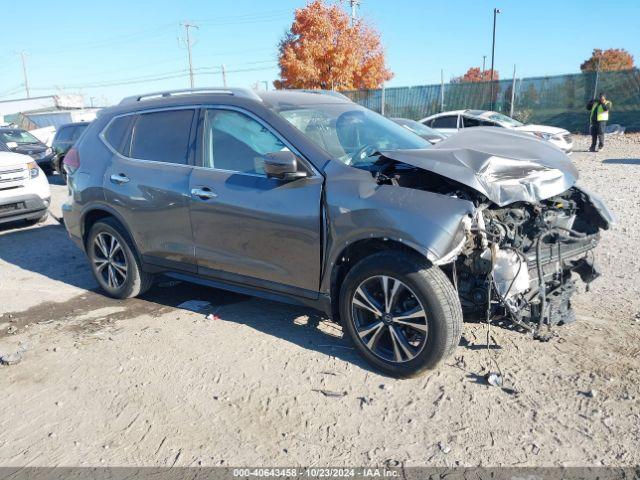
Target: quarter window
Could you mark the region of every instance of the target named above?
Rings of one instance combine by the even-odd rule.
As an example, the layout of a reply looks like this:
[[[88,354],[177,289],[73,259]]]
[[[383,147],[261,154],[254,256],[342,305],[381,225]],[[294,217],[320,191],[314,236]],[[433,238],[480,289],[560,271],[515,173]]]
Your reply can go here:
[[[122,155],[128,156],[129,154],[131,127],[136,115],[126,115],[128,116],[118,117],[112,120],[107,130],[104,135],[105,140],[109,143],[110,146]]]
[[[189,141],[194,110],[169,110],[140,114],[134,126],[130,157],[138,159],[148,160],[178,164],[188,164]]]
[[[203,166],[213,168],[238,172],[264,175],[264,158],[265,154],[288,149],[283,142],[256,120],[242,113],[228,110],[217,110],[211,109],[206,111],[204,126],[204,145]]]

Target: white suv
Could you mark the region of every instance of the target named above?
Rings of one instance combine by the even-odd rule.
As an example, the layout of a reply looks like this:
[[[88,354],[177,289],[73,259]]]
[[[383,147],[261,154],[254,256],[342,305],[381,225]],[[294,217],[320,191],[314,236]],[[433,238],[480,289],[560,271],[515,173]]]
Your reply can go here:
[[[48,181],[44,173],[33,159],[26,155],[10,152],[0,151],[0,224],[20,220],[25,220],[29,222],[38,222],[43,221],[47,218],[51,195]]]

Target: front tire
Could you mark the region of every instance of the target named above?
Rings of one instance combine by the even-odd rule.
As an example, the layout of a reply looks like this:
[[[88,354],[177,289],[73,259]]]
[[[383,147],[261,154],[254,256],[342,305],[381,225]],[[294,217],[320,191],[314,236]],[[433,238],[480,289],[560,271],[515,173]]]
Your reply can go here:
[[[359,352],[370,364],[391,376],[401,378],[412,377],[434,368],[454,351],[460,340],[463,320],[462,311],[457,293],[448,278],[440,269],[417,256],[397,251],[388,251],[374,254],[358,262],[347,274],[341,286],[339,304],[342,322],[350,338]]]
[[[106,218],[95,223],[91,228],[87,238],[86,250],[94,276],[100,286],[108,296],[120,299],[131,298],[142,294],[150,288],[153,282],[153,276],[142,270],[140,261],[135,253],[133,244],[127,232],[118,221],[113,218]]]

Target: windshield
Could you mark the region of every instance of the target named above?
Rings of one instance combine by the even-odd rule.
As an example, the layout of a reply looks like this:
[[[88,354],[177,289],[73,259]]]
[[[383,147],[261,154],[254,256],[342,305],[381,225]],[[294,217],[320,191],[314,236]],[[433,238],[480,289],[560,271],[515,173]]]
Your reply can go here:
[[[41,143],[38,139],[29,133],[23,130],[6,130],[4,131],[0,131],[0,140],[6,143],[14,142],[18,144],[24,144]]]
[[[374,154],[380,150],[403,149],[419,149],[432,147],[430,143],[390,120],[376,113],[352,103],[334,103],[330,104],[316,104],[293,107],[288,106],[278,111],[279,114],[303,133],[314,143],[342,162],[351,165],[365,166],[374,163],[377,159]]]
[[[512,118],[507,116],[500,113],[494,113],[489,116],[489,120],[493,120],[498,122],[516,127],[524,125],[522,123]]]

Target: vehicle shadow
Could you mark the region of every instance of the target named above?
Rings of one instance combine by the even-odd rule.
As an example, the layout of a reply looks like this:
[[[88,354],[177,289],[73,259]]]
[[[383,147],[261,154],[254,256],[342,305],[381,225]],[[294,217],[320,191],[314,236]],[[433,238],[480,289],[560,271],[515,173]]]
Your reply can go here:
[[[163,276],[158,277],[154,286],[146,293],[138,298],[121,301],[103,295],[91,273],[83,252],[69,239],[63,226],[58,224],[47,224],[27,228],[25,222],[0,226],[0,265],[5,262],[22,270],[44,276],[56,282],[83,289],[84,293],[65,302],[44,301],[26,311],[11,312],[4,308],[2,313],[9,314],[14,325],[19,328],[43,321],[56,321],[65,322],[71,319],[70,312],[83,315],[108,307],[127,306],[126,311],[114,316],[113,320],[124,320],[142,315],[154,317],[169,312],[173,309],[192,310],[181,304],[194,299],[209,302],[209,306],[195,312],[204,319],[211,313],[210,321],[226,321],[248,326],[262,333],[285,340],[306,349],[313,350],[351,363],[368,370],[373,371],[342,335],[341,328],[326,318],[319,312],[306,307],[288,305],[185,282],[179,282]],[[66,288],[53,285],[42,285],[43,288]]]
[[[83,253],[68,237],[64,227],[56,223],[50,223],[34,226],[29,226],[24,222],[14,222],[0,225],[0,260],[16,266],[24,270],[33,272],[72,286],[90,290],[98,287],[92,276]],[[52,218],[49,222],[55,222]]]
[[[640,159],[623,158],[621,159],[606,159],[601,162],[604,164],[611,164],[632,165],[640,165]]]

